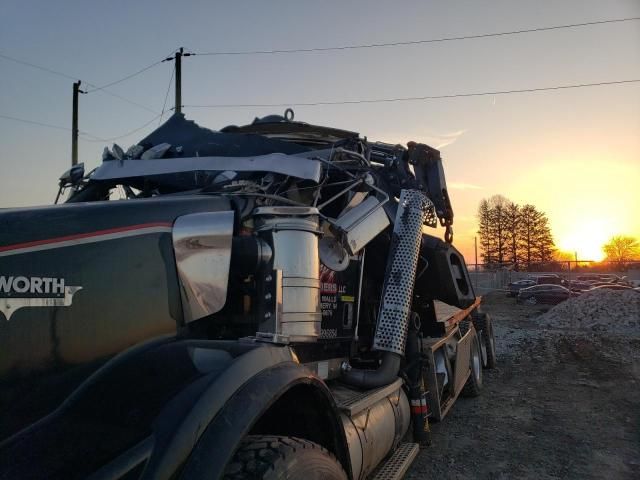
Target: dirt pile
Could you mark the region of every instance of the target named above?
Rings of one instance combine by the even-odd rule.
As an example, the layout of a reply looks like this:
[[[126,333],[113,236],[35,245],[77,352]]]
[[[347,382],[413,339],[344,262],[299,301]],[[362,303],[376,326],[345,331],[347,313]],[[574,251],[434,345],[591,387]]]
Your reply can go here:
[[[596,331],[633,332],[640,333],[640,294],[633,291],[600,289],[586,292],[580,296],[572,298],[554,307],[539,317],[539,321],[548,328],[572,328]]]

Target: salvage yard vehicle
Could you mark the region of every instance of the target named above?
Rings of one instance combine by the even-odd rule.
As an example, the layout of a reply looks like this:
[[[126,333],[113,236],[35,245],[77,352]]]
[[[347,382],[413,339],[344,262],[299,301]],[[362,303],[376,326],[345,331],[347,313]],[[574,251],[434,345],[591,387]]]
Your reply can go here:
[[[577,280],[582,281],[590,282],[594,284],[607,284],[626,283],[626,277],[621,277],[617,275],[613,274],[585,274],[577,277]]]
[[[634,289],[630,286],[621,284],[604,284],[600,285],[596,285],[589,290],[598,290],[602,289],[615,290],[632,290]]]
[[[474,293],[463,257],[453,246],[453,215],[439,151],[423,144],[394,145],[370,142],[357,133],[293,121],[292,111],[216,131],[205,129],[177,114],[127,151],[116,145],[104,151],[102,164],[86,176],[80,164],[61,176],[59,198],[70,192],[64,204],[35,208],[4,209],[0,213],[0,469],[0,479],[71,478],[113,479],[316,478],[331,479],[400,478],[429,436],[429,419],[442,420],[460,395],[478,396],[483,386],[482,369],[496,366],[493,326]],[[444,241],[424,230],[444,226]]]
[[[550,284],[563,285],[566,283],[563,278],[556,274],[544,274],[536,277],[536,283],[539,285],[545,284],[546,285]]]
[[[593,286],[590,282],[577,281],[572,280],[568,282],[567,283],[566,287],[570,289],[573,292],[581,293],[585,291],[589,290],[594,287]]]
[[[516,298],[517,303],[538,304],[536,303],[553,304],[557,304],[562,302],[573,296],[577,296],[579,294],[571,291],[563,286],[550,284],[543,284],[521,289]]]
[[[510,283],[507,286],[508,291],[507,296],[516,297],[520,290],[537,284],[535,280],[527,279],[518,280]]]

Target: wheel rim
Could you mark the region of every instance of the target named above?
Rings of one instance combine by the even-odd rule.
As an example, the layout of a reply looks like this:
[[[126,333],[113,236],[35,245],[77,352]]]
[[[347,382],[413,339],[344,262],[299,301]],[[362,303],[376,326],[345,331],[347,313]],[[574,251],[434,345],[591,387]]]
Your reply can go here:
[[[488,359],[487,352],[487,347],[485,341],[481,340],[480,345],[482,361],[483,366],[487,364]],[[481,336],[488,336],[488,333],[487,333],[483,331]]]
[[[481,362],[479,352],[477,345],[476,346],[473,350],[473,360],[472,364],[473,368],[473,373],[475,377],[475,378],[479,380],[480,376]]]

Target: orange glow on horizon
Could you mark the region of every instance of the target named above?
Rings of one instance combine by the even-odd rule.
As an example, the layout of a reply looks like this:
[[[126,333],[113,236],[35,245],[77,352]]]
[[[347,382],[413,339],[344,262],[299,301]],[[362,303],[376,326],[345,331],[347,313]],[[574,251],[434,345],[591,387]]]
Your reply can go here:
[[[555,158],[537,162],[535,167],[514,182],[507,196],[520,203],[530,202],[547,214],[556,246],[559,250],[578,254],[578,259],[600,261],[605,257],[602,247],[615,235],[629,235],[640,238],[640,220],[637,187],[640,183],[640,166],[633,161],[619,162],[608,159],[604,154],[599,160],[597,152],[585,153],[580,161],[568,161],[559,153]]]
[[[573,260],[576,251],[579,260],[602,261],[605,256],[602,248],[614,235],[627,235],[640,239],[640,203],[638,193],[640,182],[640,162],[635,161],[633,151],[618,153],[619,160],[611,160],[605,153],[594,151],[588,152],[553,152],[543,159],[539,158],[536,152],[521,155],[530,163],[530,168],[518,175],[508,169],[498,170],[500,177],[491,179],[498,185],[474,190],[456,190],[453,195],[454,208],[465,213],[456,218],[454,228],[457,234],[456,245],[464,254],[468,263],[474,263],[474,239],[477,235],[477,217],[467,212],[475,212],[481,199],[499,193],[520,205],[531,203],[547,215],[556,248],[562,252],[570,253]],[[469,179],[462,177],[466,181],[483,185],[483,177]],[[573,157],[581,160],[566,160]],[[482,259],[478,251],[478,261]]]
[[[602,247],[609,239],[612,236],[607,229],[602,228],[603,220],[592,220],[573,227],[574,229],[557,240],[557,245],[560,250],[573,253],[577,253],[578,260],[592,260],[599,261],[603,260],[605,256]]]

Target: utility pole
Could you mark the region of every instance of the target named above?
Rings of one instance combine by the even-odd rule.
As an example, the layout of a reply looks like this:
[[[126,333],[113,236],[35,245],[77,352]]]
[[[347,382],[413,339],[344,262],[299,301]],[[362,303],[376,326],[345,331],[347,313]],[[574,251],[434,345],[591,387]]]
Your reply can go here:
[[[175,113],[181,113],[182,102],[181,97],[181,59],[183,55],[183,47],[181,47],[177,53],[176,51],[175,58]]]
[[[78,125],[78,101],[79,93],[85,93],[79,89],[81,82],[79,79],[78,81],[73,83],[73,94],[72,117],[72,166],[77,165],[78,161],[78,132],[79,134]]]
[[[175,76],[175,98],[174,111],[177,113],[182,113],[181,79],[181,63],[182,57],[185,57],[195,55],[195,53],[184,53],[184,48],[182,47],[176,51],[175,55],[164,59],[163,62],[167,61],[174,60]]]
[[[474,245],[475,263],[475,269],[477,273],[478,267],[478,263],[477,244],[477,236],[475,236],[474,239]]]
[[[475,287],[477,291],[478,288],[478,264],[477,243],[477,236],[474,236],[474,260],[475,264],[474,271]]]

